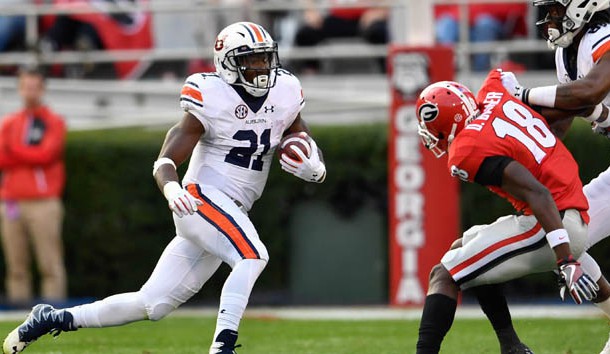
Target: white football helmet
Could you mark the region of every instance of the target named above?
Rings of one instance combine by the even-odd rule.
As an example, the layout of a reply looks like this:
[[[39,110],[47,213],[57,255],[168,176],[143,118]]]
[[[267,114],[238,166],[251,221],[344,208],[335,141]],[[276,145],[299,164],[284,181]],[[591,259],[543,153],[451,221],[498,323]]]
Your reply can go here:
[[[218,35],[214,47],[214,64],[217,72],[223,80],[229,84],[243,86],[248,93],[257,97],[263,96],[275,85],[277,73],[279,67],[278,48],[277,44],[262,26],[249,22],[238,22],[225,27]],[[265,61],[264,68],[260,65],[250,66],[254,58],[258,62]],[[245,72],[250,70],[250,76],[254,78],[247,81]]]
[[[544,18],[536,23],[537,26],[542,26],[542,31],[546,38],[549,48],[554,49],[558,47],[566,48],[571,44],[574,38],[583,28],[585,24],[589,22],[595,13],[610,8],[610,0],[533,0],[533,5],[537,7],[543,6],[547,8],[554,5],[562,5],[566,12],[560,17],[553,16],[548,10]],[[547,26],[553,22],[558,28]]]

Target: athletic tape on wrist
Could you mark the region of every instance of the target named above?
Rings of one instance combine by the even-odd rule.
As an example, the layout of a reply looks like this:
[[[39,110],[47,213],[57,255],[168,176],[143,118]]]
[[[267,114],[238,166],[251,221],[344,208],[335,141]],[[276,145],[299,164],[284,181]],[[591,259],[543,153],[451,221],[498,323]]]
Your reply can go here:
[[[597,119],[600,118],[601,115],[603,111],[603,104],[601,103],[597,105],[596,105],[593,111],[590,115],[584,117],[582,118],[590,122],[596,122]]]
[[[609,127],[610,125],[610,120],[609,107],[601,103],[602,109],[600,115],[600,117],[595,121],[600,127],[605,128]],[[605,112],[605,117],[604,115]]]
[[[561,229],[557,229],[550,232],[546,234],[547,241],[551,247],[552,248],[553,248],[560,244],[564,243],[568,243],[570,242],[568,234],[566,230],[562,228]]]
[[[156,160],[153,165],[153,171],[152,173],[154,177],[156,173],[160,167],[161,166],[165,164],[169,164],[172,165],[176,170],[176,166],[174,162],[174,161],[169,158],[165,157],[163,157]]]
[[[555,102],[557,90],[557,84],[552,86],[547,86],[537,87],[529,89],[526,95],[525,99],[521,100],[529,105],[535,105],[553,108],[555,106]]]

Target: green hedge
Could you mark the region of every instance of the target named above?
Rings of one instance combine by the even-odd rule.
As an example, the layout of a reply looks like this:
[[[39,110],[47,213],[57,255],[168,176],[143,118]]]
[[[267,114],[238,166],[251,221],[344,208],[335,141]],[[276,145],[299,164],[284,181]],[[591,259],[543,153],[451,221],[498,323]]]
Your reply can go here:
[[[68,182],[65,196],[66,214],[64,233],[69,281],[69,294],[75,297],[87,296],[102,297],[118,292],[137,290],[148,277],[165,245],[175,234],[170,212],[151,175],[152,166],[164,138],[165,129],[134,129],[70,132],[67,149]],[[382,124],[357,126],[315,127],[313,133],[324,152],[328,170],[328,177],[325,183],[320,185],[303,182],[281,170],[278,163],[274,163],[263,197],[256,203],[250,215],[270,253],[270,263],[258,282],[255,294],[265,296],[265,301],[285,301],[289,274],[287,226],[291,215],[291,205],[309,199],[326,201],[341,216],[350,217],[365,203],[373,203],[383,215],[387,215],[387,126]],[[610,143],[604,138],[591,134],[587,125],[577,124],[566,140],[580,164],[583,180],[588,181],[609,165]],[[464,228],[481,223],[489,223],[499,216],[512,212],[509,204],[479,186],[462,184],[462,224]],[[225,265],[196,298],[201,300],[216,299],[228,269]],[[610,270],[610,260],[602,255],[608,254],[608,243],[602,243],[593,252],[602,263],[604,269]]]
[[[130,129],[70,133],[67,148],[68,183],[65,197],[66,218],[64,235],[69,273],[69,291],[72,296],[103,296],[120,291],[136,290],[147,278],[163,248],[174,234],[171,214],[151,175],[152,166],[164,138],[165,130]],[[336,212],[347,217],[356,211],[362,203],[372,200],[386,214],[386,125],[368,125],[356,127],[334,127],[314,130],[313,135],[324,150],[328,168],[328,177],[323,185],[306,183],[282,171],[275,161],[263,197],[256,203],[250,215],[270,253],[270,263],[257,284],[258,294],[282,294],[286,289],[288,270],[286,229],[290,216],[290,206],[296,201],[303,201],[310,198],[327,201]],[[204,288],[199,298],[216,298],[228,269],[226,265]]]

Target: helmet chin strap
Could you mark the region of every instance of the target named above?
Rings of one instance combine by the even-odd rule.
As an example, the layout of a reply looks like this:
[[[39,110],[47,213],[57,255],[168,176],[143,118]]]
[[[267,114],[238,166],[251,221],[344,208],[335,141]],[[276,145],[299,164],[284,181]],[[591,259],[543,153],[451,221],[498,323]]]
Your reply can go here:
[[[458,125],[457,123],[453,123],[451,131],[447,139],[447,146],[449,146],[452,142],[455,137],[455,135]]]
[[[561,34],[559,30],[555,28],[548,28],[548,34],[549,38],[547,41],[547,46],[554,51],[557,47],[566,48],[571,45],[575,36],[581,31],[583,27],[580,27],[573,31],[568,31],[562,34]]]
[[[245,90],[251,95],[255,97],[261,97],[268,93],[269,89],[268,85],[269,79],[269,75],[257,75],[252,81],[252,85],[242,84]]]
[[[253,83],[255,87],[260,88],[267,88],[268,86],[269,79],[269,75],[258,75],[253,79]]]

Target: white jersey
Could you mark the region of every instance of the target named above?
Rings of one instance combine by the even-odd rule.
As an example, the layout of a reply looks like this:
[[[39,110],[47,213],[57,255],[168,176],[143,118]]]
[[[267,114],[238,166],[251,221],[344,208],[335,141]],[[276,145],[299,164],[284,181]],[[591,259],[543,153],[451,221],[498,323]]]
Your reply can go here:
[[[610,24],[606,24],[593,27],[587,30],[579,44],[576,62],[576,72],[570,73],[567,67],[566,51],[563,47],[556,50],[555,57],[558,81],[562,83],[568,83],[585,77],[604,54],[610,50]],[[588,230],[588,242],[586,246],[587,249],[610,235],[610,223],[606,222],[610,217],[610,183],[610,167],[597,177],[584,186],[583,190],[589,204],[589,212],[590,220]],[[606,105],[610,105],[610,94],[603,101]],[[578,259],[583,263],[584,259]]]
[[[216,73],[197,73],[188,77],[181,91],[180,104],[183,109],[193,115],[203,124],[205,132],[201,137],[192,154],[187,171],[182,181],[183,185],[194,183],[212,185],[233,199],[239,201],[248,211],[261,195],[265,186],[275,149],[281,140],[283,133],[293,122],[304,105],[304,100],[299,80],[286,70],[279,69],[276,84],[269,92],[261,107],[256,111],[245,102],[235,89],[224,81]]]
[[[602,56],[610,49],[610,24],[598,26],[588,29],[579,43],[576,65],[576,73],[570,73],[567,67],[566,49],[562,48],[557,49],[555,55],[555,59],[558,79],[560,83],[568,83],[585,77]],[[606,105],[610,105],[610,97],[607,96],[603,101]]]

